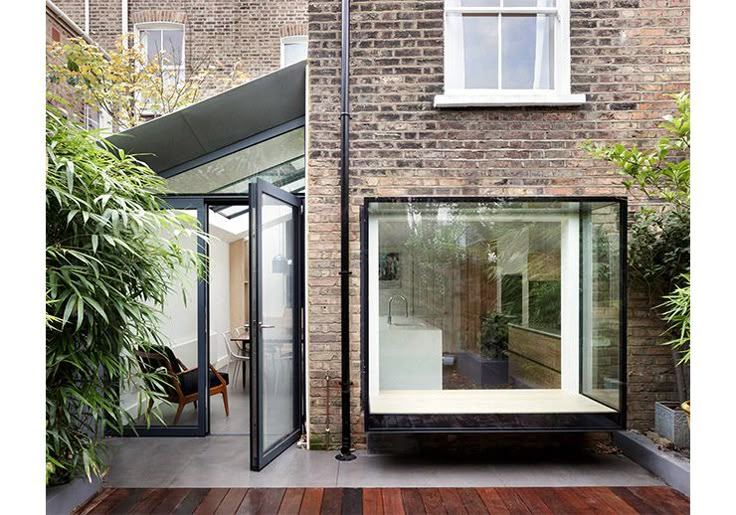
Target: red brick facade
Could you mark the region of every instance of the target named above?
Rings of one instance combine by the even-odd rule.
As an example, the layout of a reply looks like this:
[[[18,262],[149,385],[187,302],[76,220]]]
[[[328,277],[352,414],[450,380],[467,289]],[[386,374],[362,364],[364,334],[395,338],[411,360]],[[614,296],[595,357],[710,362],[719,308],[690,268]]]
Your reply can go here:
[[[587,103],[578,107],[476,108],[438,110],[433,107],[434,96],[443,92],[443,1],[353,0],[351,24],[351,270],[352,425],[357,446],[365,444],[360,399],[360,279],[359,207],[365,197],[424,195],[429,196],[626,195],[619,176],[608,165],[590,158],[579,147],[582,140],[651,144],[658,136],[661,117],[672,112],[673,104],[666,94],[689,89],[689,2],[685,0],[571,0],[572,93],[587,93]],[[307,216],[308,233],[309,407],[310,438],[313,447],[325,446],[329,429],[331,444],[339,443],[339,379],[332,379],[330,391],[330,416],[328,421],[326,377],[340,377],[339,198],[339,131],[340,0],[314,0],[309,8],[309,124]],[[648,304],[631,284],[629,319],[628,424],[643,430],[653,425],[653,400],[676,397],[670,350],[657,345],[662,326],[651,313]]]
[[[306,35],[307,0],[209,0],[205,1],[185,0],[128,0],[128,30],[132,32],[137,23],[154,22],[168,22],[183,23],[185,27],[185,53],[188,66],[198,66],[204,63],[213,69],[212,78],[206,86],[205,97],[218,92],[236,65],[250,80],[277,69],[280,65],[280,38],[289,35]],[[122,33],[122,1],[90,0],[90,36],[104,47],[110,47]],[[80,26],[84,26],[84,0],[60,0],[56,3]]]
[[[60,13],[47,4],[46,13],[46,44],[47,52],[46,56],[47,60],[52,59],[49,50],[54,43],[62,44],[72,38],[83,37],[83,30],[75,22],[64,13]],[[56,106],[67,112],[78,120],[84,125],[85,113],[89,114],[89,110],[85,108],[82,102],[74,96],[72,90],[67,84],[63,83],[47,81],[47,93],[52,95],[51,103]],[[63,99],[61,103],[56,98]]]

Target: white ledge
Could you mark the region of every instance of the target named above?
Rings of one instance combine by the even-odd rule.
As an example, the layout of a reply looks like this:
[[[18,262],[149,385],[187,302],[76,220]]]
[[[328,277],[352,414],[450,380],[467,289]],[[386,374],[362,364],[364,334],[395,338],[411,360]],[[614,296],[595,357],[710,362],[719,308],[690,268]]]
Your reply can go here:
[[[507,94],[451,93],[453,94],[438,95],[434,97],[434,107],[439,108],[468,107],[495,107],[534,106],[575,106],[584,104],[586,100],[586,94]]]

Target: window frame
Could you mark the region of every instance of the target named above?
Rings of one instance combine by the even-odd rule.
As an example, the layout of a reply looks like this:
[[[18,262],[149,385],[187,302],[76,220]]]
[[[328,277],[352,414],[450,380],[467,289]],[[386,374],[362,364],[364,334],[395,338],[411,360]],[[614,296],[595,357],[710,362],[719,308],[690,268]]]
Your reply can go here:
[[[439,108],[444,107],[538,105],[580,105],[586,101],[585,94],[571,94],[570,22],[570,0],[557,0],[556,7],[503,7],[503,1],[496,7],[474,7],[452,6],[458,0],[444,0],[443,19],[444,64],[444,94],[435,96],[434,105]],[[503,15],[544,14],[552,16],[554,20],[553,79],[554,87],[550,89],[501,89],[502,76],[499,72],[499,88],[448,88],[447,78],[451,71],[464,73],[465,67],[464,63],[454,63],[451,49],[458,44],[459,34],[453,32],[448,21],[448,16],[469,15],[496,15],[499,20],[499,70],[501,70],[502,40],[502,26],[500,22]]]
[[[599,196],[443,197],[365,197],[360,209],[360,318],[361,404],[364,414],[364,428],[367,433],[469,433],[524,432],[574,432],[619,430],[626,427],[627,409],[627,264],[627,223],[628,201],[625,197]],[[464,413],[414,414],[373,413],[370,405],[371,373],[369,361],[370,335],[370,264],[369,207],[375,203],[423,203],[446,202],[458,203],[475,202],[502,202],[573,202],[577,203],[596,202],[617,204],[621,215],[619,222],[619,319],[618,324],[619,340],[618,359],[619,387],[619,407],[607,406],[614,411],[605,413]],[[582,319],[577,331],[579,368],[582,363],[583,339]],[[583,389],[582,368],[577,381],[580,395],[592,398]],[[582,291],[576,291],[578,311],[583,302]],[[581,231],[582,211],[578,217],[577,232]],[[583,267],[581,255],[577,267]],[[601,400],[593,398],[594,401],[606,406]],[[578,247],[578,252],[582,252],[582,247]]]
[[[181,31],[182,35],[182,46],[180,62],[178,65],[172,64],[163,66],[163,70],[168,71],[178,71],[182,79],[185,80],[186,68],[186,28],[185,24],[176,22],[143,22],[134,25],[135,38],[136,44],[144,45],[146,60],[148,59],[148,49],[141,37],[141,32],[148,31],[158,30],[162,32],[167,31]]]
[[[303,43],[305,47],[305,51],[308,50],[308,39],[307,35],[295,35],[291,36],[285,36],[280,39],[280,68],[286,67],[285,62],[285,47],[290,44]],[[306,58],[306,51],[305,53],[305,60]],[[290,63],[291,65],[296,63]]]

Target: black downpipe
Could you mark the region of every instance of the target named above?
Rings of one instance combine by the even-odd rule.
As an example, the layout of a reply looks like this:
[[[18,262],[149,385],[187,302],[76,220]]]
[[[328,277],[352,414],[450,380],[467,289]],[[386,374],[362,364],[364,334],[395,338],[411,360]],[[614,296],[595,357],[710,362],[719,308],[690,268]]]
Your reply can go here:
[[[350,345],[349,322],[350,318],[349,305],[350,262],[349,233],[349,97],[348,93],[349,75],[349,0],[342,0],[341,13],[342,20],[341,37],[341,89],[340,122],[341,126],[340,173],[341,229],[341,269],[340,274],[341,296],[341,391],[342,433],[340,454],[335,457],[339,460],[344,461],[354,460],[356,457],[351,451],[350,404]]]

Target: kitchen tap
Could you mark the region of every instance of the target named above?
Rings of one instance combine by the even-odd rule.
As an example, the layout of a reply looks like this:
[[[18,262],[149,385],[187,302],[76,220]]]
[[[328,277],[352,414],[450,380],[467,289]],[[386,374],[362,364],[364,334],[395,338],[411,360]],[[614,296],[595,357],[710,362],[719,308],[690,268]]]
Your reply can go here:
[[[392,307],[392,303],[394,299],[394,295],[389,298],[388,305],[388,324],[391,325],[392,323],[392,313],[391,309]],[[409,315],[408,310],[408,302],[405,296],[404,296],[400,294],[395,296],[398,298],[403,299],[403,300],[405,304],[405,311],[407,319]]]

